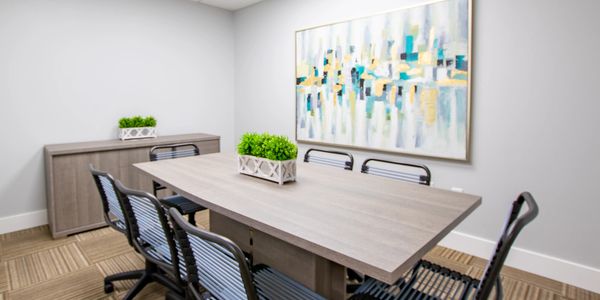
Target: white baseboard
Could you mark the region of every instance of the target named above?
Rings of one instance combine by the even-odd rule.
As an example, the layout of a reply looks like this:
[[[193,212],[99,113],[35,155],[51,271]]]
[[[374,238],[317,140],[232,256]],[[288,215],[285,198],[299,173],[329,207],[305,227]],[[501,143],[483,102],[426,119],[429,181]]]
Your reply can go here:
[[[39,210],[37,211],[29,212],[11,216],[0,217],[0,234],[12,232],[48,224],[47,215],[47,210]]]
[[[512,267],[552,279],[585,289],[596,293],[600,293],[600,269],[594,268],[532,251],[513,246],[504,264]],[[453,231],[440,242],[441,246],[451,248],[472,255],[487,259],[490,257],[496,246],[496,242],[455,231]]]

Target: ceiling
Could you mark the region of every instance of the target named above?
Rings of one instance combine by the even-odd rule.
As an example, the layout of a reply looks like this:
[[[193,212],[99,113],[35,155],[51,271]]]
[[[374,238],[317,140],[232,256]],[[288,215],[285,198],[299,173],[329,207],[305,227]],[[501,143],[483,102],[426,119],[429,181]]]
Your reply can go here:
[[[264,0],[194,0],[192,1],[197,2],[221,8],[228,10],[233,11],[246,7]]]

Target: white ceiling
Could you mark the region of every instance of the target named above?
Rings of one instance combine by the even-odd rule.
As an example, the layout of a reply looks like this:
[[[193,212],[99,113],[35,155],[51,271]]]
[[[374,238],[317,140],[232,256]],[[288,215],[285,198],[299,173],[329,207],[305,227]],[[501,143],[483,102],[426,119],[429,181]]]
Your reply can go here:
[[[193,0],[193,1],[217,7],[226,9],[227,10],[234,11],[251,5],[259,2],[264,0]]]

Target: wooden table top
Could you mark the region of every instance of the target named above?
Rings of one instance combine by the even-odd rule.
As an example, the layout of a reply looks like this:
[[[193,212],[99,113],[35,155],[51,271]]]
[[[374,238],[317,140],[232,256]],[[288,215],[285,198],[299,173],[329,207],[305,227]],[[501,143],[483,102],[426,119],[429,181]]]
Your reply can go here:
[[[297,181],[282,185],[237,173],[237,155],[217,153],[185,158],[133,164],[138,169],[182,195],[216,212],[332,261],[388,283],[393,283],[477,207],[481,204],[481,197],[463,193],[459,193],[341,169],[298,161],[297,170]]]

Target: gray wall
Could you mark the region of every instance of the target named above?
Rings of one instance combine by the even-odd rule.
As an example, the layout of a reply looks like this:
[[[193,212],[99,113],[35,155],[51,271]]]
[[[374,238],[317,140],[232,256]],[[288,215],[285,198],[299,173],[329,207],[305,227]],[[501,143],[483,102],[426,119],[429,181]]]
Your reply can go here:
[[[386,155],[381,156],[423,162],[431,167],[435,185],[442,188],[461,187],[467,192],[483,196],[483,205],[459,227],[457,231],[496,241],[510,203],[520,191],[529,190],[539,202],[541,211],[539,218],[526,230],[517,242],[518,247],[593,267],[600,268],[600,244],[598,240],[600,203],[596,185],[600,175],[600,142],[597,123],[600,104],[597,94],[599,62],[598,54],[600,19],[596,15],[600,8],[600,3],[594,0],[578,1],[515,1],[476,0],[474,13],[473,66],[472,159],[470,163],[464,163]],[[420,2],[412,0],[338,0],[332,1],[306,0],[302,1],[268,0],[235,13],[235,138],[247,131],[268,131],[294,137],[294,30],[403,7]],[[353,151],[359,155],[358,162],[371,153]]]
[[[46,208],[45,200],[42,149],[44,144],[116,138],[118,118],[132,114],[153,115],[158,119],[159,135],[204,132],[222,135],[223,149],[231,149],[233,145],[233,30],[233,13],[185,0],[92,0],[86,1],[0,0],[0,186],[0,217],[29,212]]]

